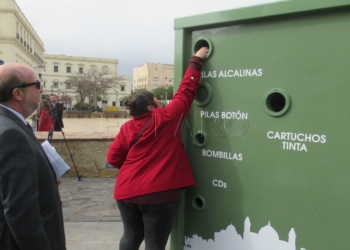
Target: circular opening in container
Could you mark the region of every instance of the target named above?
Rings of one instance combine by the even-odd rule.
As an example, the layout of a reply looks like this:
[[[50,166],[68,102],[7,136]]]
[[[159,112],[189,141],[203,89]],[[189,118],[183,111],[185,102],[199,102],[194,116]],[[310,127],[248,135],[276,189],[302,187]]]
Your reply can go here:
[[[275,112],[279,112],[284,109],[286,102],[285,97],[280,93],[273,93],[268,96],[267,103],[268,104],[270,109]]]
[[[198,196],[193,197],[192,202],[192,206],[195,210],[200,211],[201,211],[205,208],[206,204],[205,199],[200,195],[196,195]]]
[[[197,41],[194,47],[195,51],[197,51],[201,48],[204,47],[208,47],[210,50],[210,45],[207,40],[204,39],[202,40]]]
[[[198,87],[196,92],[196,96],[194,102],[197,106],[203,106],[207,104],[211,100],[212,94],[212,90],[211,86],[208,83],[202,82],[201,81]]]
[[[194,137],[194,144],[199,147],[201,147],[205,145],[207,140],[207,136],[205,132],[203,131],[198,131]]]
[[[208,90],[205,86],[201,85],[199,86],[198,86],[196,95],[196,99],[198,102],[202,102],[206,101],[209,95]]]
[[[198,143],[203,144],[205,142],[205,138],[203,134],[202,133],[198,133],[196,136],[196,139]]]
[[[213,47],[212,43],[209,38],[201,36],[197,40],[194,44],[193,49],[193,54],[195,54],[200,48],[204,47],[208,47],[209,50],[206,56],[203,60],[206,60],[210,55],[213,49]]]
[[[290,104],[289,96],[288,95],[284,90],[280,89],[274,89],[269,91],[265,94],[265,98],[266,109],[267,113],[273,116],[280,116],[284,114],[288,109]]]

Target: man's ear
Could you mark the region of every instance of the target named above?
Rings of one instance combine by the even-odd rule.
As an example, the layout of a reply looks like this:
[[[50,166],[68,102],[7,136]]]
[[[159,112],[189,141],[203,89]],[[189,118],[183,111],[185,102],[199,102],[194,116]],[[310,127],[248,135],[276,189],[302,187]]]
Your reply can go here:
[[[14,99],[18,101],[22,101],[23,99],[23,95],[24,93],[18,88],[17,88],[13,90],[12,93]]]
[[[155,107],[152,105],[150,105],[147,107],[149,111],[154,111]]]

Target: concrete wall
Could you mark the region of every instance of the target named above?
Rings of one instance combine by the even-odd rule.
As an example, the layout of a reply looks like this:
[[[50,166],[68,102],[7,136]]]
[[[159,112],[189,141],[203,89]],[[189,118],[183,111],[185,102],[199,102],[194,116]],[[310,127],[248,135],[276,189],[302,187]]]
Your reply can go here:
[[[116,177],[118,170],[110,167],[106,167],[106,154],[110,145],[113,141],[114,138],[80,138],[66,138],[66,143],[62,136],[60,138],[52,140],[51,145],[55,148],[58,153],[63,159],[70,167],[70,171],[65,175],[71,177],[77,176],[75,168],[69,152],[70,151],[76,167],[78,172],[81,177]],[[43,142],[47,137],[47,132],[36,132],[36,135],[40,142]],[[61,133],[59,132],[53,132],[56,133]]]

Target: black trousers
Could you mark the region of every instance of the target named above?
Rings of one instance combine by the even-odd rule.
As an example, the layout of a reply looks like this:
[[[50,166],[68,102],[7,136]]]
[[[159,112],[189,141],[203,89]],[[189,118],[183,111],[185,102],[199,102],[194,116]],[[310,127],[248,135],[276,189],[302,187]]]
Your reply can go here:
[[[175,201],[157,204],[136,204],[117,201],[117,204],[121,214],[124,228],[124,232],[119,245],[119,250],[138,250],[143,240],[145,240],[145,250],[164,250],[174,223],[181,201],[181,195],[179,195],[178,199]]]

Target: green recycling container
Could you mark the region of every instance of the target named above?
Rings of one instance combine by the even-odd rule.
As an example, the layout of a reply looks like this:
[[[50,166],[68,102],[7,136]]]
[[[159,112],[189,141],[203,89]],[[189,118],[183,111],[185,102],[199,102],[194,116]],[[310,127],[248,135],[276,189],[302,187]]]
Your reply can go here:
[[[350,0],[292,0],[175,19],[175,82],[179,83],[187,67],[189,58],[202,46],[209,46],[209,52],[203,64],[202,77],[192,109],[182,125],[182,138],[194,172],[196,185],[183,191],[183,201],[171,237],[171,250],[350,250],[350,145],[350,53]]]

